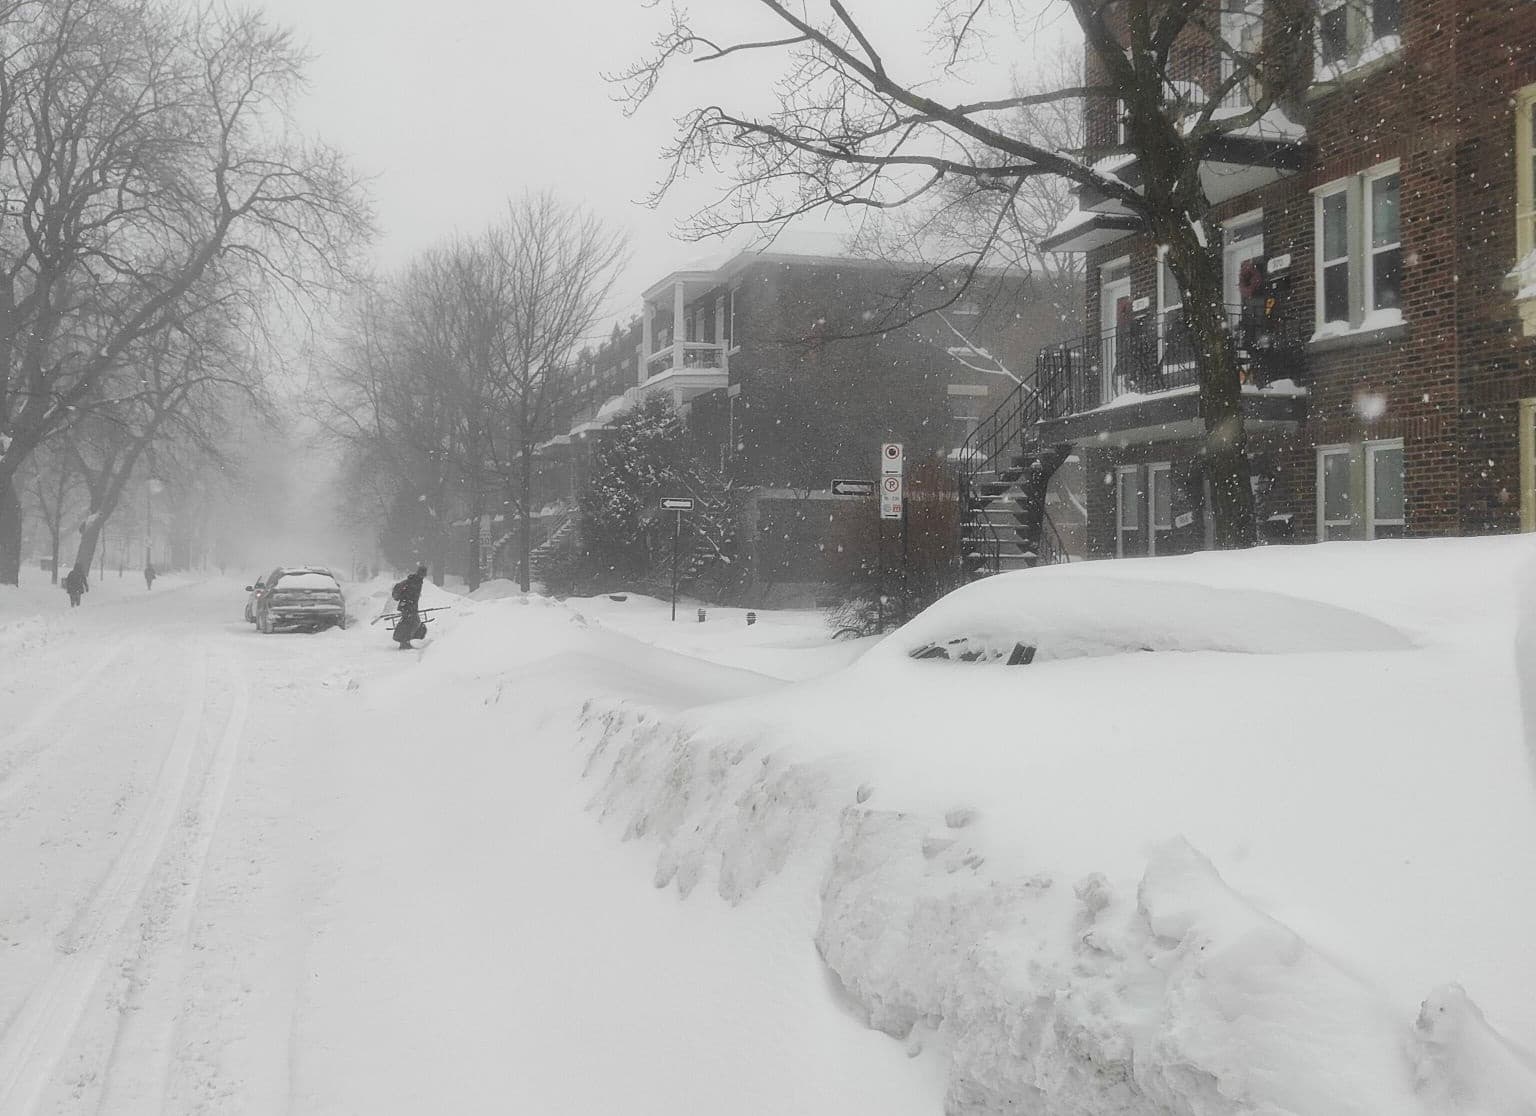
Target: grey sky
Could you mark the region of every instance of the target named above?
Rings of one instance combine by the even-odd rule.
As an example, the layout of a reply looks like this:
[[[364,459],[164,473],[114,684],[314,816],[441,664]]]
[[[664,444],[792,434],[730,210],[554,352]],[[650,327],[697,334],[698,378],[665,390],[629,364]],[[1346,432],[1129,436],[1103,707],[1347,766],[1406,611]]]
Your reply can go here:
[[[674,222],[703,198],[704,183],[694,184],[658,213],[633,204],[650,190],[662,168],[658,152],[671,134],[671,117],[688,105],[716,99],[743,104],[744,67],[718,65],[685,67],[664,88],[658,101],[633,119],[625,119],[600,75],[637,59],[666,20],[665,7],[649,8],[636,0],[259,0],[278,22],[292,28],[312,52],[311,88],[302,105],[303,124],[343,149],[370,175],[383,235],[376,257],[387,268],[456,231],[474,231],[498,215],[508,196],[548,187],[586,204],[631,235],[635,259],[615,294],[615,315],[637,305],[640,289],[669,270],[710,251],[709,246],[677,242],[671,235]],[[853,6],[892,50],[909,49],[911,64],[920,63],[919,30],[933,10],[935,0],[862,0]],[[713,27],[729,30],[768,27],[752,0],[695,0]],[[1005,87],[1011,43],[986,76],[987,88]]]

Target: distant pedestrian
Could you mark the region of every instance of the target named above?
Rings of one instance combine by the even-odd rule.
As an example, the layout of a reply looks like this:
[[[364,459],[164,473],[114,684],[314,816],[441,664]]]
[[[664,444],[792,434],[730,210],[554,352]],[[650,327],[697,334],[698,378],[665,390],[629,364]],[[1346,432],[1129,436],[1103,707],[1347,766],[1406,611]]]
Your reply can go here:
[[[146,588],[152,590],[153,583],[158,575],[152,564],[147,561],[144,570],[144,576],[146,583]]]
[[[425,625],[420,621],[419,602],[424,580],[428,571],[424,565],[395,585],[392,590],[392,598],[398,605],[398,620],[392,636],[402,650],[410,650],[411,640],[425,637]]]
[[[78,607],[82,597],[89,589],[88,580],[84,572],[77,568],[72,568],[65,578],[63,586],[69,597],[71,607]]]

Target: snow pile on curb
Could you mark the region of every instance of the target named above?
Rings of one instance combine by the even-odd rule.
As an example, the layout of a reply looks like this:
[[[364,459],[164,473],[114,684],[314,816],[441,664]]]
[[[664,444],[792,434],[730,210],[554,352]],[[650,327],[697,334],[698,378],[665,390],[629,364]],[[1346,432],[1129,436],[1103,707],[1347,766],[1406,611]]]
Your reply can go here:
[[[1527,932],[1536,916],[1536,802],[1522,716],[1532,654],[1529,539],[1305,548],[1040,571],[997,578],[950,597],[844,671],[790,685],[639,644],[557,605],[492,602],[463,609],[424,663],[447,673],[495,677],[545,701],[544,721],[574,703],[593,809],[624,835],[655,846],[654,883],[698,902],[710,890],[751,920],[772,880],[820,881],[798,929],[867,1023],[945,1065],[948,1113],[1318,1114],[1536,1116],[1536,963]],[[1088,652],[1024,667],[911,660],[913,648],[953,638],[1062,640],[1089,629]],[[1179,655],[1113,654],[1150,645]]]

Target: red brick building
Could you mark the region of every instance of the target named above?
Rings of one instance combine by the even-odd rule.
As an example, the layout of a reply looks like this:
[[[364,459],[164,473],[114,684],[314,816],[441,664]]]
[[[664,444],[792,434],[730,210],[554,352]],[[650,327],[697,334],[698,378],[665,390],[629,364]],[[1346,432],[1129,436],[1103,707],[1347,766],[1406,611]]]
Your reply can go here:
[[[1033,298],[1032,280],[1010,275],[985,275],[960,297],[925,269],[883,261],[783,250],[738,253],[714,266],[672,272],[645,290],[640,315],[574,364],[569,427],[539,447],[541,502],[547,504],[535,540],[572,537],[574,509],[605,427],[637,401],[661,394],[684,415],[702,459],[738,486],[751,490],[743,549],[755,586],[807,591],[824,578],[823,548],[839,515],[868,513],[868,506],[830,493],[833,479],[874,477],[882,440],[902,441],[910,459],[950,455],[1016,382],[1010,374],[1027,374],[1040,344],[1070,332],[1049,298]],[[501,566],[517,551],[509,537]]]
[[[1234,347],[1245,373],[1244,406],[1262,535],[1274,541],[1478,534],[1536,529],[1536,254],[1536,5],[1527,0],[1321,0],[1314,46],[1313,79],[1304,98],[1212,150],[1202,174],[1221,238]],[[1085,465],[1091,556],[1181,552],[1209,545],[1210,529],[1198,461],[1203,429],[1192,361],[1180,327],[1180,295],[1155,245],[1116,204],[1083,191],[1078,212],[1058,229],[1048,246],[1087,255],[1087,338],[1041,351],[1036,372],[1065,386],[1028,438],[1043,446],[1073,446]],[[1115,154],[1118,106],[1101,98],[1086,105],[1089,141],[1121,180],[1136,185],[1135,158]],[[1171,55],[1169,80],[1213,85],[1216,53],[1191,49]],[[1262,31],[1262,0],[1224,9],[1221,29],[1231,42]],[[1281,311],[1260,330],[1243,313],[1257,295],[1276,298]]]

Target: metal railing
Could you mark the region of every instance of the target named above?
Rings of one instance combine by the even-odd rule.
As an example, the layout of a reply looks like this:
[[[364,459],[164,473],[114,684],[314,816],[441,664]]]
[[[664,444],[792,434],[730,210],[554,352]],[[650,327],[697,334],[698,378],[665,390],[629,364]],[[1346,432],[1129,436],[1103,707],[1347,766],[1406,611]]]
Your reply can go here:
[[[1253,105],[1257,88],[1256,77],[1247,77],[1233,82],[1234,77],[1248,69],[1251,56],[1238,54],[1233,47],[1200,46],[1180,46],[1169,59],[1164,71],[1166,82],[1173,97],[1192,110],[1203,110],[1215,92],[1232,82],[1219,99],[1218,109],[1244,110]]]
[[[1160,320],[1145,317],[1108,331],[1042,349],[1037,358],[1035,379],[1059,406],[1046,419],[1090,411],[1132,393],[1148,395],[1195,387],[1199,382],[1196,346],[1180,311],[1166,311]],[[1244,381],[1261,387],[1281,378],[1300,380],[1304,373],[1305,330],[1294,321],[1265,318],[1262,305],[1227,307],[1227,336]]]
[[[710,342],[685,341],[674,343],[651,354],[647,359],[647,375],[656,375],[675,368],[717,370],[724,367],[724,347]]]

